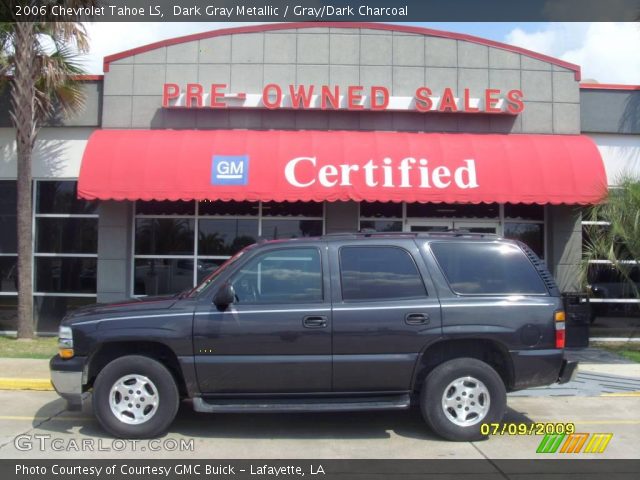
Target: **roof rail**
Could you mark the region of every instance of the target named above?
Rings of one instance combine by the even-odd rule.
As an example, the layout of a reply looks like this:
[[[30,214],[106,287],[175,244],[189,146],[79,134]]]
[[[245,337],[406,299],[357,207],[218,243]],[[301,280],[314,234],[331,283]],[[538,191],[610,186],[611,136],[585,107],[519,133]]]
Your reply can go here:
[[[337,237],[360,237],[383,236],[402,236],[411,237],[434,236],[457,237],[465,236],[480,237],[498,237],[498,235],[494,233],[471,232],[464,229],[451,229],[444,231],[422,232],[381,232],[370,229],[363,229],[362,231],[356,232],[340,232],[325,234],[324,237],[336,238]]]

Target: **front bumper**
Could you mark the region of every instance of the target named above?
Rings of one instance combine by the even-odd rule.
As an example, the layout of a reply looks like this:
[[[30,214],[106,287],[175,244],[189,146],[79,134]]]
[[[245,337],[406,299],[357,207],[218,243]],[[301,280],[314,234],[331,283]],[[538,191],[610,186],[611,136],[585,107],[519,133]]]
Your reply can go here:
[[[557,383],[562,384],[567,383],[573,379],[577,372],[578,361],[563,360],[562,367],[561,367]]]
[[[50,361],[50,371],[51,381],[57,393],[68,402],[70,408],[76,408],[81,407],[86,397],[84,390],[84,385],[86,384],[85,363],[86,357],[76,357],[65,360],[56,355]]]

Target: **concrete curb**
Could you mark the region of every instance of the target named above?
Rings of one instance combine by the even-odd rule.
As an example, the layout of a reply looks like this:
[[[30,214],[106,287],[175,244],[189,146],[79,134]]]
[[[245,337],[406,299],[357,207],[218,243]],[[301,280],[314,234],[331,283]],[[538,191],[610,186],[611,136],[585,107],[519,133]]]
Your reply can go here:
[[[53,391],[54,389],[49,379],[35,379],[13,378],[0,378],[0,390],[24,390],[47,391]]]

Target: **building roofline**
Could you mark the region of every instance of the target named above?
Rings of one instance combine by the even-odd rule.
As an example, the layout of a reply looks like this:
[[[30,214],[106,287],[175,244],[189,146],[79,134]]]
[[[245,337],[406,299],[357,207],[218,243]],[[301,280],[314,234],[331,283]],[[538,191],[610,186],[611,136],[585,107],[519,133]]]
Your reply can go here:
[[[326,27],[334,28],[367,29],[403,32],[467,41],[524,55],[565,68],[572,70],[577,81],[581,80],[581,73],[580,66],[549,56],[511,45],[471,35],[444,31],[415,26],[366,22],[294,22],[290,23],[283,23],[252,25],[208,31],[164,40],[117,53],[104,57],[103,68],[105,73],[109,71],[110,64],[115,61],[159,48],[199,40],[220,36],[247,33],[265,32],[281,30]]]
[[[580,83],[580,90],[612,90],[635,91],[640,91],[640,85],[617,84],[597,83]]]

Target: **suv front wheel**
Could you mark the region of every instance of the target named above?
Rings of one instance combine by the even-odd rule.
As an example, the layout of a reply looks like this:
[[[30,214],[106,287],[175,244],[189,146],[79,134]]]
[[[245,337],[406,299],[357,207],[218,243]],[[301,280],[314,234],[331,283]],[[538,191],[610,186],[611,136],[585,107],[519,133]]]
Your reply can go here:
[[[496,423],[502,420],[506,406],[506,392],[504,383],[496,371],[489,365],[479,360],[471,358],[458,358],[444,363],[435,368],[426,378],[421,391],[420,400],[421,411],[426,422],[433,431],[444,438],[455,441],[473,441],[485,438],[481,431],[481,424],[486,423]]]
[[[164,365],[148,357],[132,355],[115,359],[105,366],[99,374],[94,384],[93,399],[94,413],[105,430],[117,437],[128,438],[146,438],[158,436],[166,430],[173,420],[177,412],[179,404],[179,393],[173,376]]]

